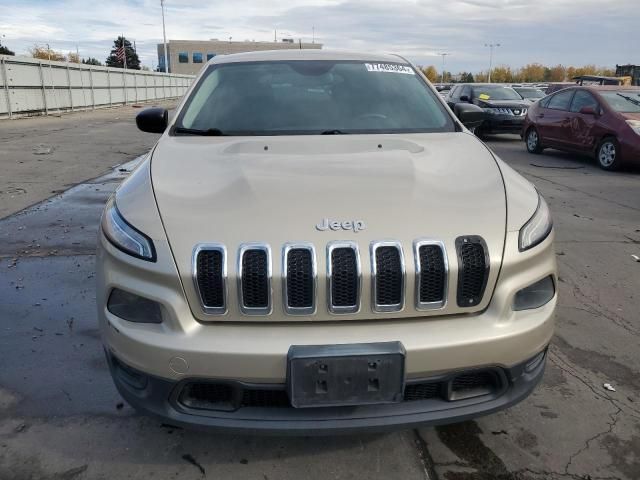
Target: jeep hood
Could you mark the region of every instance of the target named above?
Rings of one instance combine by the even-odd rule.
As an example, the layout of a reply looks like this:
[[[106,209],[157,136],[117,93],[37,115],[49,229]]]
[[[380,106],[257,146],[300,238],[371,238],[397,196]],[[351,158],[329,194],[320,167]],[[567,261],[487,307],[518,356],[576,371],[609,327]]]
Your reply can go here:
[[[500,171],[491,153],[477,138],[467,133],[436,133],[431,134],[241,137],[163,136],[154,151],[151,166],[151,175],[158,208],[193,314],[203,320],[243,320],[256,321],[255,317],[243,318],[237,306],[236,280],[238,246],[248,242],[262,242],[271,245],[273,272],[273,312],[269,320],[301,320],[283,314],[281,297],[282,245],[294,241],[314,243],[318,263],[318,311],[312,320],[337,320],[327,312],[324,286],[326,281],[326,244],[335,240],[350,240],[358,242],[362,264],[363,307],[358,314],[339,316],[340,320],[376,317],[365,303],[371,299],[365,292],[370,284],[369,246],[371,241],[392,239],[401,242],[404,250],[407,283],[406,306],[404,311],[384,314],[383,318],[431,315],[435,312],[417,312],[413,307],[413,288],[414,262],[411,243],[418,238],[438,239],[446,244],[453,283],[457,273],[455,238],[464,235],[481,235],[488,246],[491,268],[484,300],[475,308],[457,309],[455,291],[451,292],[445,314],[485,309],[490,299],[502,259],[506,220],[505,191]],[[195,245],[213,242],[225,244],[228,254],[228,313],[224,317],[212,318],[202,313],[192,277],[192,257]],[[317,230],[316,225],[324,221],[360,221],[366,226],[363,230]]]

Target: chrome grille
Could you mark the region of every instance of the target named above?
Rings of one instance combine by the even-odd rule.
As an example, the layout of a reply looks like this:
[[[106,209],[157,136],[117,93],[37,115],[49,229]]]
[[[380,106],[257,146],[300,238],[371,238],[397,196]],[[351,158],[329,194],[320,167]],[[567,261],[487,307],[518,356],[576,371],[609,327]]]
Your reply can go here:
[[[240,306],[243,313],[250,315],[265,315],[271,313],[271,253],[270,249],[267,245],[257,244],[247,244],[241,246],[239,254],[238,271],[238,275]]]
[[[226,249],[220,244],[199,245],[194,252],[194,270],[193,274],[200,298],[203,309],[208,313],[224,314],[226,311],[226,277],[227,273],[226,264]]]
[[[316,281],[316,264],[315,251],[313,246],[309,244],[287,244],[283,249],[283,265],[282,269],[284,286],[283,291],[285,309],[289,314],[296,315],[306,315],[315,313]]]
[[[329,244],[327,248],[328,254],[327,268],[328,290],[328,308],[333,313],[354,313],[359,311],[360,307],[360,289],[361,279],[360,258],[357,244],[350,242],[334,242]]]
[[[416,309],[421,310],[437,309],[444,306],[446,302],[448,266],[443,242],[428,240],[419,240],[414,243],[414,253],[416,273]]]
[[[398,312],[404,310],[406,291],[415,292],[414,307],[417,311],[440,309],[446,306],[449,286],[449,268],[447,251],[443,242],[429,239],[414,240],[412,252],[415,270],[415,287],[407,285],[405,264],[408,260],[399,241],[371,241],[369,265],[371,276],[371,309],[373,313]],[[286,243],[282,248],[280,272],[283,310],[287,315],[315,315],[319,301],[317,282],[318,277],[316,252],[313,243]],[[326,270],[327,288],[322,290],[329,314],[354,314],[361,310],[362,277],[361,260],[358,244],[352,241],[328,242],[326,249]],[[272,253],[269,245],[257,243],[242,244],[238,249],[236,278],[237,282],[237,301],[243,315],[269,315],[273,312],[272,285]],[[193,282],[204,314],[225,315],[229,309],[227,286],[227,252],[224,245],[211,243],[196,246],[193,256]],[[489,275],[489,254],[484,240],[478,236],[464,236],[456,239],[457,269],[456,299],[458,307],[473,307],[480,304],[485,292]]]
[[[404,303],[404,280],[405,274],[404,257],[401,245],[397,242],[372,242],[371,247],[372,285],[373,310],[379,312],[389,312],[402,310]]]

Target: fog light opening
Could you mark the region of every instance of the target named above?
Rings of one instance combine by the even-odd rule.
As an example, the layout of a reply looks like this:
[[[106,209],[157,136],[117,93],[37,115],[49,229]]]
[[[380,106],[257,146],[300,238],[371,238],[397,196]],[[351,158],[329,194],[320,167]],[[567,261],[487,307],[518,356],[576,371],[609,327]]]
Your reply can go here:
[[[449,382],[448,389],[448,400],[453,401],[466,399],[488,395],[492,394],[498,391],[500,386],[500,381],[494,373],[489,371],[478,371],[476,372],[467,372],[456,376]]]
[[[109,297],[107,304],[107,308],[110,313],[130,322],[141,323],[155,323],[157,324],[162,322],[162,313],[160,303],[125,291],[114,287]]]
[[[541,280],[517,292],[513,301],[513,310],[516,311],[539,308],[549,302],[555,296],[555,286],[551,274]]]

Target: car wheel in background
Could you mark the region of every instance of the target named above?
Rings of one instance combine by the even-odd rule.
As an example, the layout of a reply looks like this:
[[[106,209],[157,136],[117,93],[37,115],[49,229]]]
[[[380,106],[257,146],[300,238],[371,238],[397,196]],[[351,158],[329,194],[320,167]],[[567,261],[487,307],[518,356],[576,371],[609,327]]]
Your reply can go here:
[[[613,137],[607,137],[602,140],[597,149],[596,154],[596,159],[600,167],[605,170],[616,170],[621,166],[620,153],[620,149],[618,141]]]
[[[542,153],[543,149],[538,132],[533,126],[527,130],[525,137],[525,142],[527,150],[530,153],[537,154]]]

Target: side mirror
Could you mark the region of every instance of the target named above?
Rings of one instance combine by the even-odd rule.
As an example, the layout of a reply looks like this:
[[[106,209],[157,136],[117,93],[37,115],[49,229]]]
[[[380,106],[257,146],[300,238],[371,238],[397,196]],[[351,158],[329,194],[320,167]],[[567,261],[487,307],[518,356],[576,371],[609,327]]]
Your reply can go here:
[[[595,116],[596,115],[596,111],[593,107],[589,106],[584,106],[586,107],[582,107],[579,112],[580,114],[593,115]]]
[[[469,102],[470,100],[469,96],[467,95],[463,95],[460,97],[460,101],[465,102]]]
[[[480,126],[484,121],[487,114],[483,110],[483,109],[473,104],[457,104],[455,108],[454,112],[463,125],[469,129],[472,130]]]
[[[151,108],[141,111],[136,117],[136,126],[142,131],[152,133],[163,133],[167,127],[168,123],[168,110],[161,108]]]

